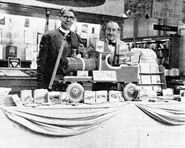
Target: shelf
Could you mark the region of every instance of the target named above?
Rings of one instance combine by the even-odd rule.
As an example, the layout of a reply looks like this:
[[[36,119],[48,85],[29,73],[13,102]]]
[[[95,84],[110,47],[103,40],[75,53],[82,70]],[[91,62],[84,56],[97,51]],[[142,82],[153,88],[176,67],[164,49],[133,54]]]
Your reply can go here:
[[[163,75],[165,73],[161,72],[157,72],[159,73],[138,73],[141,75]]]
[[[36,78],[37,74],[37,70],[36,69],[26,68],[18,68],[20,69],[16,68],[1,68],[0,66],[0,78],[2,79],[6,78],[11,79],[16,78],[14,79],[19,78],[19,79],[22,78],[31,77]]]
[[[21,68],[30,68],[32,61],[30,60],[21,60]],[[0,59],[0,63],[1,67],[8,67],[8,60],[6,59]]]
[[[138,84],[136,85],[143,86],[155,86],[164,85],[164,83],[153,83],[151,84]]]

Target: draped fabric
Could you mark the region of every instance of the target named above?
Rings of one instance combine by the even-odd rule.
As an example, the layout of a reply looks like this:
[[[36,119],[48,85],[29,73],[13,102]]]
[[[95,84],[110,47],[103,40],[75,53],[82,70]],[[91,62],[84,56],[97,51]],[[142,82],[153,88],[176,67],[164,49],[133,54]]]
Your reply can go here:
[[[126,106],[131,104],[136,106],[147,115],[152,118],[161,123],[165,125],[173,125],[173,126],[185,124],[185,110],[184,105],[179,103],[176,105],[155,105],[155,103],[151,104],[139,103],[125,102],[123,103],[119,103],[112,105],[90,105],[68,106],[68,105],[60,107],[39,107],[33,108],[25,107],[21,108],[15,107],[3,107],[2,109],[5,114],[8,118],[29,129],[37,133],[53,136],[71,136],[81,134],[98,127],[104,123],[109,121],[109,119],[115,116],[120,113]]]
[[[7,117],[13,121],[14,121],[35,132],[42,134],[54,136],[71,136],[83,133],[93,129],[97,127],[112,117],[116,114],[120,107],[120,105],[115,107],[116,106],[92,106],[86,105],[88,106],[84,106],[78,107],[79,106],[63,107],[50,107],[44,108],[46,107],[36,108],[12,108],[8,107],[2,108],[2,109]]]
[[[155,106],[140,104],[136,104],[137,107],[145,113],[157,121],[163,123],[163,124],[172,125],[181,125],[185,124],[185,111],[183,107],[182,109],[176,108],[171,108]]]

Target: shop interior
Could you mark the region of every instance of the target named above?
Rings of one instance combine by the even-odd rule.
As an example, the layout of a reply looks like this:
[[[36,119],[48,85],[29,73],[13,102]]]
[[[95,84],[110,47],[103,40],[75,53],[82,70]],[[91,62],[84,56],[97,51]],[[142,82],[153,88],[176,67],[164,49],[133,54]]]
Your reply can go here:
[[[36,88],[36,71],[37,65],[36,61],[39,50],[39,45],[42,34],[48,30],[56,29],[60,24],[58,13],[57,9],[50,9],[42,8],[34,6],[25,6],[18,4],[11,4],[1,3],[2,11],[1,15],[0,34],[1,46],[0,50],[0,54],[1,76],[4,72],[8,75],[15,75],[15,77],[23,72],[22,75],[24,76],[26,75],[28,79],[31,77],[31,81],[35,81],[31,83],[33,83],[34,87],[32,86],[29,88]],[[173,87],[171,84],[171,79],[180,79],[180,72],[174,73],[179,66],[178,62],[179,58],[178,52],[179,48],[179,43],[180,35],[176,35],[173,31],[165,35],[159,35],[140,37],[129,38],[130,33],[127,38],[126,36],[127,32],[120,35],[121,39],[127,43],[128,43],[130,49],[135,47],[140,48],[149,48],[155,51],[158,59],[158,63],[164,66],[166,71],[165,75],[166,75],[169,83],[168,86]],[[83,41],[85,46],[88,46],[90,36],[91,37],[100,38],[101,34],[101,25],[109,19],[114,20],[123,24],[122,30],[124,31],[127,27],[127,20],[117,17],[101,15],[101,17],[97,17],[97,14],[90,14],[82,12],[77,12],[79,13],[78,22],[74,25],[73,30],[77,32],[81,37]],[[9,56],[18,58],[16,60],[17,65],[13,66],[8,59]],[[8,69],[12,69],[12,66],[17,68],[13,68],[13,73],[12,70],[6,70]],[[152,34],[156,34],[157,31],[154,30]],[[130,28],[130,32],[134,32],[133,31],[133,28]],[[145,22],[148,24],[148,20]],[[156,22],[152,20],[152,23]],[[18,73],[14,73],[16,70]],[[13,50],[13,53],[10,52]],[[147,32],[151,32],[150,30]],[[138,34],[138,36],[142,33]],[[4,81],[2,77],[2,81]]]
[[[167,18],[157,17],[159,9],[153,10],[154,6],[162,6],[165,2],[165,7],[174,4],[173,0],[163,2],[155,0],[141,1],[137,12],[135,6],[135,1],[131,0],[116,0],[119,5],[119,9],[115,7],[110,10],[110,6],[116,6],[115,1],[111,0],[91,1],[79,0],[78,3],[73,0],[69,0],[60,1],[54,0],[50,1],[46,0],[30,0],[30,2],[8,1],[0,0],[0,110],[0,129],[5,130],[0,137],[0,147],[12,147],[14,144],[17,147],[49,147],[61,147],[62,144],[65,148],[75,147],[79,148],[88,147],[100,148],[104,146],[108,148],[120,148],[124,146],[128,148],[141,148],[146,147],[161,148],[174,147],[183,148],[185,135],[183,131],[185,123],[185,113],[184,109],[185,93],[185,75],[184,60],[185,38],[184,25],[182,20],[177,22]],[[39,46],[43,34],[51,30],[57,29],[61,24],[58,13],[62,5],[65,8],[72,7],[76,11],[77,19],[71,30],[77,33],[81,37],[84,48],[88,48],[91,38],[96,39],[96,46],[98,54],[97,62],[83,57],[77,58],[77,64],[72,61],[67,61],[66,67],[72,71],[66,77],[62,79],[64,85],[68,85],[66,91],[53,91],[49,89],[38,89],[37,82],[37,59],[39,52]],[[120,63],[114,67],[107,64],[107,53],[99,49],[106,49],[100,40],[103,35],[102,28],[106,22],[111,20],[117,22],[120,26],[120,40],[125,42],[128,46],[129,61]],[[172,13],[180,4],[176,1],[175,6],[168,9]],[[154,28],[154,25],[165,26],[165,28]],[[122,57],[121,53],[116,53],[118,58]],[[177,14],[172,16],[179,19]],[[184,6],[185,6],[185,1],[181,0]],[[97,68],[89,70],[93,66]],[[74,95],[77,88],[77,96]],[[76,70],[78,65],[80,70]],[[13,140],[9,143],[9,139]]]

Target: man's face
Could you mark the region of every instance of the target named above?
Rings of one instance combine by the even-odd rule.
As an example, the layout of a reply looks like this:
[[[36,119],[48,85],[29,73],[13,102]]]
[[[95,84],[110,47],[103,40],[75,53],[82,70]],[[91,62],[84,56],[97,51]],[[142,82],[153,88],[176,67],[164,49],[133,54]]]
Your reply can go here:
[[[120,31],[119,33],[119,28],[118,24],[114,22],[111,22],[107,24],[105,31],[105,36],[108,40],[113,41],[117,39],[119,35]]]
[[[63,29],[69,30],[73,24],[75,20],[75,17],[73,12],[69,11],[65,11],[63,15],[63,17],[62,15],[60,19],[61,21],[61,25]]]

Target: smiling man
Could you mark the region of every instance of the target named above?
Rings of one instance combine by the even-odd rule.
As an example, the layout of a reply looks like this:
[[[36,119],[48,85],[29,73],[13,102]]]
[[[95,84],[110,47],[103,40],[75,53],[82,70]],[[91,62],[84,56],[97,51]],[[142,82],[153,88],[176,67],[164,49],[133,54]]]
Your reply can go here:
[[[128,45],[124,42],[120,40],[120,27],[117,22],[112,21],[108,21],[110,22],[106,23],[103,29],[104,33],[104,41],[107,42],[108,47],[106,48],[110,54],[109,63],[112,65],[117,65],[121,63],[127,62],[129,59],[129,57],[125,55],[128,51]]]
[[[48,88],[51,78],[56,61],[62,42],[65,40],[65,44],[61,58],[67,57],[71,57],[73,53],[73,50],[75,50],[79,48],[80,43],[80,39],[78,35],[70,30],[73,24],[76,20],[76,16],[74,11],[71,9],[64,9],[60,10],[60,16],[61,26],[58,28],[54,30],[45,33],[41,38],[39,54],[37,60],[37,76],[38,88],[41,88],[48,89]],[[58,69],[57,74],[61,75],[65,75],[61,72],[63,71],[59,68],[63,67],[61,65],[61,61],[58,67]]]
[[[112,21],[108,21],[102,28],[103,36],[104,37],[99,40],[104,41],[105,48],[105,52],[109,52],[110,56],[108,60],[109,64],[112,65],[121,65],[119,64],[127,62],[131,59],[130,58],[128,55],[129,52],[128,45],[124,42],[120,40],[120,27],[117,22]],[[91,52],[95,51],[96,45],[96,39],[92,38],[90,38],[89,41],[89,45],[88,50]]]
[[[111,42],[116,42],[116,38],[117,40],[120,34],[120,28],[118,24],[119,23],[113,22],[115,21],[111,21],[107,23],[104,27],[104,34],[105,38],[106,38]]]

